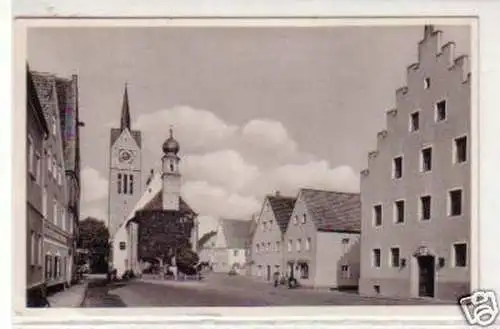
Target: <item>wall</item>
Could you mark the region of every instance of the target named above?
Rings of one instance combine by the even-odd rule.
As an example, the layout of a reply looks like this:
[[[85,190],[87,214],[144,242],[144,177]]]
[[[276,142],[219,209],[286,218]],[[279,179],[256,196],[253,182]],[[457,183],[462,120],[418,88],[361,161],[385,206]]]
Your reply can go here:
[[[284,251],[286,247],[283,241],[283,235],[277,223],[272,209],[268,200],[266,199],[263,205],[252,240],[252,244],[251,259],[252,263],[251,270],[251,275],[259,278],[266,279],[266,270],[267,266],[271,266],[271,273],[277,270],[283,273],[285,267],[284,264]],[[262,244],[267,246],[267,243],[271,243],[270,250],[264,249],[263,251]],[[279,240],[280,247],[278,251],[276,248],[276,244]],[[272,220],[272,224],[267,224],[267,228],[265,230],[263,223],[270,223]],[[261,247],[257,251],[257,244]],[[259,265],[261,270],[259,272]]]
[[[369,170],[361,175],[362,220],[360,293],[368,295],[375,294],[373,285],[380,285],[380,294],[394,296],[413,296],[411,281],[418,280],[412,274],[412,255],[421,246],[427,246],[436,257],[445,257],[445,266],[437,272],[437,297],[453,299],[460,294],[467,292],[470,273],[468,268],[451,268],[451,250],[453,242],[470,241],[470,80],[466,79],[466,62],[462,60],[454,61],[453,44],[441,48],[439,35],[432,35],[419,45],[419,64],[408,67],[407,87],[396,91],[396,110],[387,113],[387,131],[379,134],[377,150],[369,155]],[[457,187],[463,188],[463,210],[461,216],[449,217],[448,212],[448,190]],[[467,163],[453,164],[453,139],[467,134]],[[431,219],[426,222],[419,219],[419,197],[426,194],[431,195]],[[420,151],[425,146],[432,146],[432,171],[424,173],[420,172]],[[404,268],[389,268],[389,249],[393,246],[399,247],[401,256],[409,264]],[[399,199],[405,199],[405,224],[393,223],[393,203]],[[403,179],[392,179],[392,159],[400,154],[404,156]],[[435,104],[442,99],[447,99],[447,120],[435,123]],[[381,227],[373,227],[373,206],[377,204],[382,204],[383,222]],[[420,110],[420,130],[409,132],[409,119],[411,112]],[[372,248],[381,248],[381,268],[372,267]],[[427,76],[431,82],[429,90],[424,88],[424,80]]]

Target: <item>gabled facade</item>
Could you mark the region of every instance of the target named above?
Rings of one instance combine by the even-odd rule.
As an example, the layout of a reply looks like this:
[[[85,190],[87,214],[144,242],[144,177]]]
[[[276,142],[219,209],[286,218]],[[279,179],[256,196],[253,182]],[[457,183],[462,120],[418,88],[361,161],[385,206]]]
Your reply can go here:
[[[282,196],[278,193],[275,195],[268,195],[265,199],[252,236],[251,253],[251,275],[267,281],[272,281],[273,273],[277,272],[284,274],[284,234],[295,203],[295,198],[291,197]]]
[[[31,73],[27,69],[27,79],[26,126],[27,130],[26,149],[26,185],[27,199],[26,216],[27,220],[26,241],[26,274],[27,306],[36,306],[38,301],[43,294],[43,286],[45,281],[44,268],[44,250],[43,245],[44,223],[44,202],[42,194],[42,190],[44,185],[46,167],[45,148],[46,139],[49,135],[49,131],[33,82]]]
[[[396,90],[396,108],[387,113],[387,130],[379,133],[377,149],[368,155],[368,169],[361,172],[362,222],[362,242],[360,294],[409,297],[434,297],[456,301],[458,296],[470,293],[470,176],[470,119],[471,113],[470,90],[470,77],[465,56],[455,58],[453,43],[441,44],[442,33],[426,25],[423,39],[418,46],[418,62],[407,67],[407,86]]]
[[[246,273],[249,268],[249,251],[251,243],[251,234],[254,224],[254,220],[220,219],[218,224],[216,237],[214,242],[212,267],[214,272],[229,272],[231,269],[241,274]]]
[[[41,73],[32,71],[33,80],[45,119],[49,127],[49,134],[46,144],[46,153],[45,158],[47,167],[42,188],[42,197],[44,220],[44,254],[45,282],[48,287],[66,285],[71,285],[74,242],[74,219],[70,214],[70,203],[68,183],[66,172],[65,141],[66,134],[64,121],[65,117],[61,114],[66,111],[60,107],[60,100],[57,87],[62,79],[58,78],[51,74]]]
[[[286,276],[295,278],[302,286],[337,288],[352,287],[358,286],[359,272],[360,238],[361,207],[359,194],[307,189],[301,189],[297,197],[294,208],[289,220],[285,236],[285,248]]]

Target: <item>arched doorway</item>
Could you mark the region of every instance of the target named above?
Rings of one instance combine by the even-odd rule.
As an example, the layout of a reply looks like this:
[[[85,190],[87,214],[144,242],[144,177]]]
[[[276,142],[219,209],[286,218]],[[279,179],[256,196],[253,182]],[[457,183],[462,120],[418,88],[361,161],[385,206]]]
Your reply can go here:
[[[412,278],[414,282],[414,286],[418,297],[435,297],[436,267],[435,256],[429,251],[427,247],[419,247],[414,254],[414,259],[413,263],[414,267]]]

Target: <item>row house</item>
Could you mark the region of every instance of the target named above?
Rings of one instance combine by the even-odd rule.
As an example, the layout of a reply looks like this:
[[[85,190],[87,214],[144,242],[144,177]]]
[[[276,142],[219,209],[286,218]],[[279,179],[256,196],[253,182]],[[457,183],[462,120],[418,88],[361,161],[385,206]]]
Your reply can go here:
[[[285,253],[286,270],[287,276],[295,278],[301,286],[314,287],[323,287],[343,289],[358,287],[359,274],[361,207],[359,194],[310,189],[300,189],[285,233],[286,249]]]
[[[301,286],[338,288],[357,287],[359,278],[360,236],[361,207],[359,194],[309,189],[301,189],[296,197],[288,197],[282,196],[278,193],[274,196],[266,196],[252,241],[252,275],[259,278],[269,281],[273,279],[273,274],[277,272],[282,277],[294,277]]]
[[[214,244],[212,266],[214,272],[222,272],[227,273],[232,270],[240,274],[247,274],[249,270],[251,237],[251,233],[256,222],[252,219],[248,220],[228,219],[220,219],[218,223],[217,232]]]
[[[46,286],[49,290],[70,285],[72,281],[74,272],[73,261],[75,242],[74,236],[77,219],[78,207],[74,205],[79,203],[79,189],[69,185],[70,180],[68,176],[72,175],[71,171],[79,170],[79,164],[69,164],[67,154],[70,148],[65,148],[68,137],[72,137],[73,146],[78,140],[72,134],[78,130],[68,131],[66,125],[70,125],[69,117],[73,116],[72,124],[76,124],[77,115],[73,112],[61,107],[63,103],[63,96],[57,93],[62,89],[61,85],[68,81],[58,78],[51,74],[36,72],[32,71],[33,82],[41,105],[44,117],[48,125],[49,132],[44,151],[45,169],[43,173],[42,198],[42,212],[44,219],[43,254],[44,281]],[[75,145],[72,149],[76,154],[78,149]],[[71,114],[66,117],[66,111]],[[72,90],[74,94],[76,99],[75,89]],[[75,77],[70,81],[76,81]]]
[[[26,270],[27,306],[31,305],[35,306],[37,301],[42,299],[44,287],[44,263],[43,242],[44,222],[42,188],[44,184],[45,177],[44,172],[46,170],[45,161],[45,145],[49,132],[48,126],[42,111],[41,105],[37,96],[30,71],[27,69],[26,120],[27,142],[26,151],[26,189],[27,193],[26,224]]]
[[[442,33],[426,25],[423,39],[418,46],[418,62],[407,67],[407,86],[396,90],[396,108],[387,112],[387,129],[378,134],[377,149],[368,155],[368,168],[361,173],[362,220],[360,293],[368,296],[429,297],[453,300],[470,292],[470,176],[470,117],[471,113],[470,90],[470,77],[465,56],[454,58],[454,43],[441,44]]]

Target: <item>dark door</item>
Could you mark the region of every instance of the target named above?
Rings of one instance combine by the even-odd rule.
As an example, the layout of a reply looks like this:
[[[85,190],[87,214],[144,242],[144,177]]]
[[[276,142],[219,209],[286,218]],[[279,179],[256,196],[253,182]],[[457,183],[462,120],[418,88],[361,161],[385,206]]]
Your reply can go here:
[[[434,297],[434,292],[435,270],[435,262],[433,256],[422,256],[418,258],[419,272],[419,297]]]
[[[267,280],[270,281],[271,279],[271,266],[269,265],[267,265]]]

